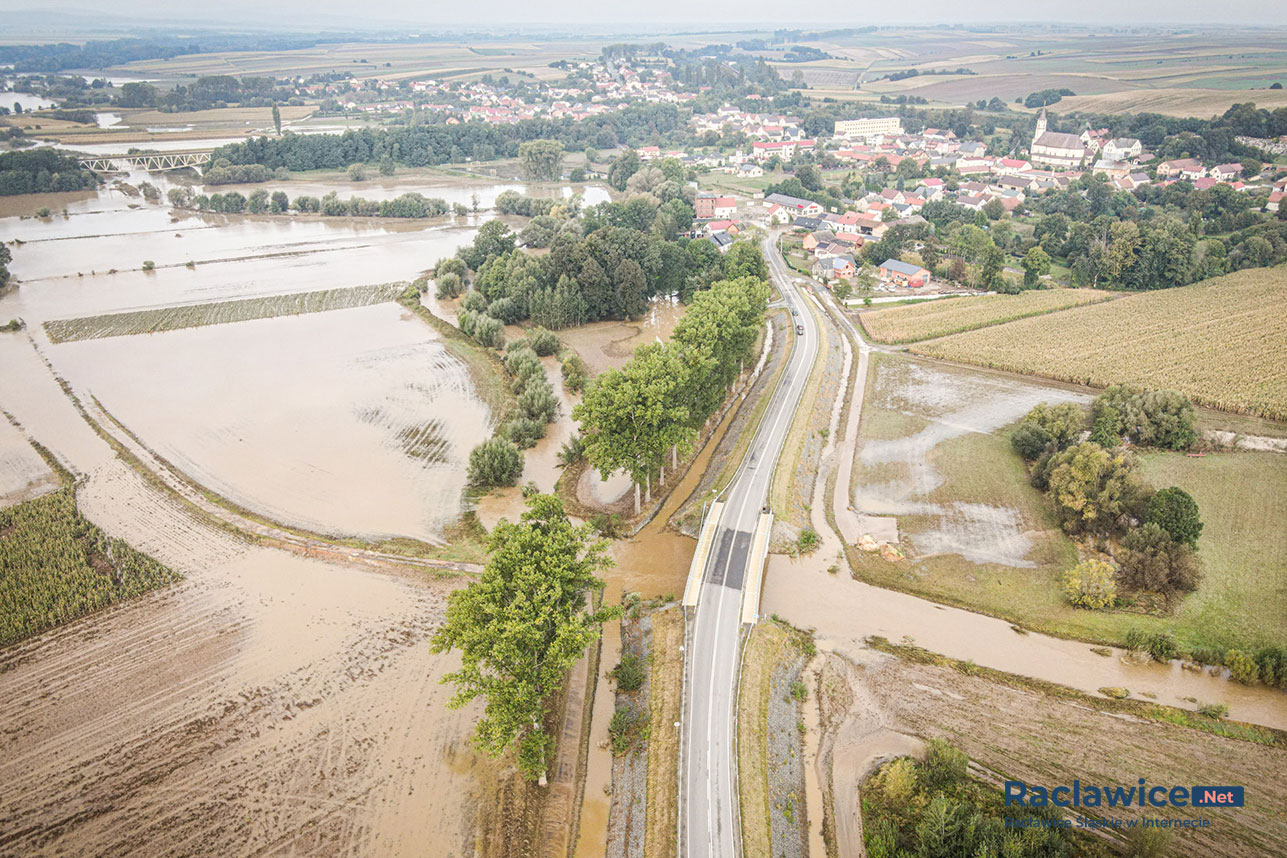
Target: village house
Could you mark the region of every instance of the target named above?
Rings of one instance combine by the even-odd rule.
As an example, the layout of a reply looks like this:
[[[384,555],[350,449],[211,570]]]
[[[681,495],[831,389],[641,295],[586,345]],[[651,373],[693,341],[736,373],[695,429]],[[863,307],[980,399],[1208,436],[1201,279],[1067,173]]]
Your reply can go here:
[[[1239,163],[1228,163],[1214,166],[1208,171],[1208,175],[1220,182],[1231,182],[1242,174],[1242,165]]]
[[[694,209],[696,218],[702,220],[730,218],[736,214],[736,200],[732,197],[722,197],[706,194],[699,194],[694,201]]]
[[[762,177],[764,174],[764,170],[759,164],[751,162],[747,162],[738,166],[736,174],[741,177],[751,178]]]
[[[1180,159],[1164,162],[1158,165],[1156,173],[1159,180],[1178,178],[1193,181],[1206,176],[1206,171],[1199,159]]]
[[[824,212],[823,206],[815,202],[787,195],[774,193],[769,195],[765,198],[767,202],[776,203],[792,213],[797,218],[801,216],[819,218]]]
[[[791,215],[786,208],[776,203],[770,203],[767,212],[766,218],[769,224],[776,225],[786,224],[791,222]]]
[[[835,235],[832,231],[823,229],[814,231],[806,235],[802,241],[802,245],[804,250],[811,253],[817,248],[820,243],[830,241],[834,239]]]
[[[908,287],[922,287],[928,284],[930,280],[930,272],[924,268],[894,259],[888,259],[879,266],[879,275],[882,281],[892,285]]]
[[[1142,153],[1142,142],[1135,138],[1115,138],[1105,143],[1101,151],[1102,157],[1109,161],[1127,161],[1139,157]]]
[[[811,269],[814,276],[825,281],[831,281],[839,279],[848,279],[854,277],[856,273],[856,264],[852,256],[844,254],[815,261]]]
[[[707,237],[715,246],[720,253],[727,253],[729,248],[733,244],[733,239],[727,232],[714,232]]]
[[[705,226],[706,230],[711,233],[723,231],[734,237],[740,232],[740,229],[735,221],[726,219],[716,220],[708,222]]]

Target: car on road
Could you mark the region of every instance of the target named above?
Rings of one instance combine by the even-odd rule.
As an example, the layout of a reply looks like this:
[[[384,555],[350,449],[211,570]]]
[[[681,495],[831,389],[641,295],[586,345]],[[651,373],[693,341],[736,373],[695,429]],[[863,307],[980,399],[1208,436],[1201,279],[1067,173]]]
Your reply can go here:
[[[793,316],[798,316],[799,314],[798,309],[796,308],[792,308],[791,312]]]
[[[802,336],[805,332],[803,325],[796,325],[796,333]]]

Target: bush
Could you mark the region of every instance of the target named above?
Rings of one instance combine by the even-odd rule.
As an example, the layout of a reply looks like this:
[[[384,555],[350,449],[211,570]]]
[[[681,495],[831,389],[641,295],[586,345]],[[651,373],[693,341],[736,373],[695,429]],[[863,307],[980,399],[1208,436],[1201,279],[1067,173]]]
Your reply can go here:
[[[367,177],[366,166],[360,163],[353,163],[347,169],[347,175],[350,180],[356,182],[366,181]]]
[[[538,382],[537,378],[518,396],[518,404],[524,415],[533,420],[549,424],[555,420],[559,412],[559,404],[547,382],[541,377]]]
[[[1111,565],[1105,562],[1096,560],[1087,560],[1065,571],[1063,578],[1064,591],[1070,603],[1076,607],[1093,610],[1098,610],[1111,606],[1116,600],[1116,590],[1115,571]]]
[[[1196,708],[1197,713],[1206,717],[1218,720],[1223,718],[1227,715],[1229,710],[1227,705],[1222,703],[1210,703],[1208,704],[1201,704]]]
[[[1157,491],[1149,501],[1146,516],[1146,521],[1157,525],[1169,534],[1176,543],[1183,543],[1195,548],[1203,527],[1196,501],[1183,489],[1174,486]]]
[[[524,387],[528,379],[535,377],[544,378],[543,368],[534,351],[521,341],[516,341],[517,345],[513,343],[507,344],[504,360],[505,369],[511,376],[513,380],[513,387],[517,390]]]
[[[522,449],[526,449],[531,447],[546,435],[546,424],[526,417],[518,417],[504,423],[496,430],[499,436],[506,438]]]
[[[440,299],[448,299],[458,297],[461,291],[462,285],[459,275],[451,272],[438,275],[436,282],[436,296]]]
[[[1281,688],[1287,688],[1287,647],[1277,646],[1271,646],[1260,649],[1256,654],[1255,659],[1257,663],[1259,676],[1264,683],[1271,686]]]
[[[1035,422],[1024,420],[1011,435],[1011,443],[1016,452],[1024,459],[1028,461],[1035,461],[1045,452],[1052,439],[1048,432]]]
[[[1168,598],[1195,590],[1201,581],[1201,573],[1194,550],[1186,543],[1178,543],[1158,524],[1149,522],[1127,534],[1118,553],[1119,577],[1123,584],[1133,589],[1160,593]]]
[[[514,298],[504,297],[491,302],[487,309],[487,314],[505,324],[516,324],[523,316],[523,308]]]
[[[556,334],[544,328],[535,327],[528,334],[528,341],[537,356],[547,356],[555,354],[560,346],[560,342]]]
[[[481,313],[487,310],[489,303],[483,295],[475,290],[470,290],[464,294],[460,304],[461,311],[466,310],[477,313]]]
[[[622,658],[618,665],[611,671],[610,676],[616,680],[618,691],[633,692],[638,690],[642,687],[646,674],[646,666],[643,659],[636,655],[626,654]]]
[[[1119,385],[1110,387],[1098,397],[1092,407],[1092,423],[1096,432],[1117,437],[1128,435],[1135,444],[1180,450],[1189,448],[1197,439],[1195,410],[1188,398],[1177,392],[1168,390],[1143,391]]]
[[[819,535],[812,529],[806,528],[800,534],[797,540],[797,548],[800,554],[807,554],[811,553],[817,549],[821,542]]]
[[[585,456],[585,447],[584,442],[579,434],[573,436],[563,444],[558,455],[558,459],[563,468],[583,460]]]
[[[142,270],[148,272],[155,270],[155,265],[154,261],[150,260],[145,260],[142,265]]]
[[[1077,440],[1085,426],[1086,419],[1085,414],[1081,407],[1072,403],[1064,403],[1052,406],[1042,402],[1029,411],[1021,425],[1030,424],[1042,430],[1054,445],[1056,452],[1065,449]]]
[[[1259,666],[1251,656],[1242,650],[1232,649],[1225,652],[1225,665],[1229,668],[1232,679],[1245,684],[1253,684],[1260,679]]]
[[[470,485],[480,488],[487,488],[515,485],[523,470],[523,460],[518,448],[510,441],[504,438],[492,438],[477,445],[470,453],[468,469],[468,478]]]
[[[489,316],[478,316],[474,326],[473,337],[482,345],[489,348],[499,349],[503,347],[505,341],[502,321]]]
[[[647,729],[645,720],[641,714],[626,706],[617,708],[609,724],[609,734],[612,753],[616,756],[621,756],[629,752],[647,738]]]
[[[574,353],[569,353],[562,359],[561,368],[565,386],[569,392],[576,393],[583,391],[588,377],[588,370],[583,360]]]
[[[941,739],[931,739],[928,744],[925,760],[920,769],[921,781],[932,790],[950,790],[967,777],[968,755]]]
[[[1145,641],[1145,649],[1156,661],[1165,663],[1179,656],[1179,648],[1173,635],[1169,632],[1157,632],[1148,635]]]

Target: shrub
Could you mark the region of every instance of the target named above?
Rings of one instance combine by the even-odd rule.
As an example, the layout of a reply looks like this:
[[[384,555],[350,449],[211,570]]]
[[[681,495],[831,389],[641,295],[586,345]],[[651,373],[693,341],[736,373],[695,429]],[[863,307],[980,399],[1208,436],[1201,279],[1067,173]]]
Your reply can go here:
[[[585,384],[588,377],[588,370],[583,360],[574,353],[569,353],[562,359],[561,368],[565,386],[569,392],[578,393],[584,390]]]
[[[819,536],[813,529],[806,528],[800,534],[797,540],[797,548],[800,554],[807,554],[811,553],[817,549],[822,542]]]
[[[490,316],[480,316],[475,323],[473,337],[482,345],[489,348],[499,349],[503,347],[505,342],[502,322]]]
[[[1063,578],[1064,591],[1070,603],[1076,607],[1094,610],[1106,608],[1116,602],[1116,585],[1114,568],[1106,562],[1095,560],[1087,560],[1065,571]]]
[[[646,674],[646,666],[644,660],[636,655],[626,653],[609,675],[616,680],[618,691],[633,692],[638,690],[642,687]]]
[[[1135,444],[1179,450],[1189,448],[1197,439],[1196,414],[1189,399],[1178,392],[1167,390],[1142,391],[1131,387],[1118,385],[1107,388],[1096,400],[1092,407],[1092,423],[1097,431],[1114,435],[1119,438],[1127,434]]]
[[[558,459],[561,465],[565,467],[569,466],[584,459],[585,455],[585,447],[584,442],[579,434],[573,436],[563,444],[558,455]]]
[[[1159,524],[1149,522],[1131,531],[1122,542],[1122,550],[1118,552],[1119,578],[1127,586],[1134,589],[1160,593],[1169,598],[1195,590],[1201,581],[1201,573],[1194,550],[1187,544],[1176,542]]]
[[[471,485],[480,488],[487,488],[515,485],[523,470],[523,460],[518,448],[508,439],[496,437],[482,442],[471,451],[468,468],[468,480]]]
[[[611,750],[614,755],[619,756],[626,754],[647,738],[647,730],[644,718],[629,707],[623,706],[617,708],[609,724],[609,733]]]
[[[808,690],[806,685],[798,679],[791,683],[788,694],[790,699],[799,702],[804,702],[808,696]]]
[[[491,302],[487,309],[487,314],[499,320],[505,324],[516,324],[523,316],[522,307],[514,298],[504,297]]]
[[[1011,443],[1016,452],[1024,459],[1028,461],[1036,461],[1047,448],[1051,441],[1051,437],[1048,432],[1035,422],[1024,420],[1011,435]]]
[[[555,354],[560,346],[560,342],[556,334],[544,328],[536,327],[531,330],[528,335],[528,340],[535,354],[539,356],[546,356]]]
[[[967,774],[968,755],[941,739],[930,739],[925,760],[920,769],[922,782],[933,791],[950,790],[965,779]]]
[[[487,310],[489,302],[482,294],[475,290],[470,290],[464,294],[460,304],[461,311],[467,310],[478,313],[484,312]]]
[[[1129,845],[1128,858],[1162,858],[1168,854],[1172,838],[1171,832],[1164,829],[1150,828],[1129,829],[1128,834]]]
[[[1245,684],[1253,684],[1260,679],[1259,667],[1254,658],[1245,652],[1237,649],[1230,649],[1225,654],[1225,664],[1230,670],[1231,678]]]
[[[436,282],[436,296],[440,299],[446,299],[455,298],[459,296],[462,284],[459,276],[453,272],[447,272],[438,276]]]
[[[1024,419],[1023,424],[1030,424],[1042,430],[1058,451],[1066,448],[1075,442],[1085,427],[1086,417],[1081,407],[1072,403],[1064,403],[1052,406],[1042,402],[1033,408]]]
[[[1260,649],[1256,654],[1255,659],[1257,663],[1260,680],[1268,685],[1280,688],[1287,688],[1287,647],[1277,646],[1271,646]]]
[[[524,344],[515,345],[511,343],[507,345],[504,363],[506,370],[512,377],[514,390],[522,389],[530,378],[540,378],[543,382],[544,378],[543,369],[535,353]]]
[[[1226,716],[1229,710],[1227,705],[1222,703],[1210,703],[1206,704],[1201,704],[1196,708],[1197,713],[1206,717],[1218,720]]]
[[[1196,501],[1183,489],[1174,486],[1157,491],[1149,500],[1146,516],[1146,521],[1157,525],[1167,532],[1175,542],[1187,544],[1195,549],[1203,527]]]
[[[356,182],[366,181],[367,177],[366,166],[360,163],[353,163],[347,169],[347,175],[350,180]]]
[[[496,431],[499,436],[506,438],[519,447],[525,449],[532,447],[535,443],[546,435],[546,424],[526,417],[517,417],[502,424]]]
[[[1155,660],[1164,663],[1179,656],[1179,648],[1173,635],[1169,632],[1158,632],[1149,634],[1145,642],[1145,649]]]
[[[142,270],[149,272],[155,270],[155,265],[154,261],[150,260],[145,260],[142,265]]]
[[[542,378],[533,380],[518,398],[518,404],[524,415],[539,422],[549,423],[555,420],[559,412],[559,404],[547,382]]]

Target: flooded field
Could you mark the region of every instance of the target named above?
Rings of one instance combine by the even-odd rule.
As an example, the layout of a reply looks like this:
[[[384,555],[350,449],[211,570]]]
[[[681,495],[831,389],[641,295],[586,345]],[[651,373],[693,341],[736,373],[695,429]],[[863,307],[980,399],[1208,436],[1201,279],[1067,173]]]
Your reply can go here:
[[[57,477],[17,428],[4,419],[0,419],[0,508],[33,498],[53,489],[58,485]]]
[[[878,356],[864,412],[853,477],[853,507],[859,515],[897,517],[899,532],[916,557],[956,554],[975,564],[993,564],[1026,569],[1039,564],[1031,554],[1046,525],[1033,517],[1030,507],[1035,495],[1020,484],[1017,498],[985,479],[964,472],[1004,466],[983,461],[976,442],[1017,420],[1039,402],[1087,402],[1086,395],[997,376],[951,370],[926,363]],[[1004,439],[993,439],[1004,464],[1008,446]]]
[[[190,478],[242,506],[278,521],[322,533],[370,537],[407,536],[435,542],[459,513],[469,449],[491,430],[488,409],[474,394],[466,366],[446,353],[435,332],[394,302],[372,306],[58,345],[47,349],[52,363],[77,389],[98,399],[112,416]]]

